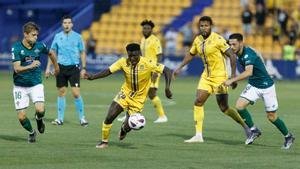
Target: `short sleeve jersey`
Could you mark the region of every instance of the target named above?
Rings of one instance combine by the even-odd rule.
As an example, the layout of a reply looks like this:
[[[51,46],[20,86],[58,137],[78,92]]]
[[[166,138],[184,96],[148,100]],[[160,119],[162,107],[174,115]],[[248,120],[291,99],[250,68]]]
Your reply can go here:
[[[65,34],[63,31],[56,34],[53,41],[51,45],[51,49],[55,51],[57,55],[58,63],[65,66],[80,64],[80,52],[84,51],[84,44],[81,35],[73,31],[69,32],[71,33]]]
[[[248,83],[253,86],[259,88],[263,88],[261,89],[267,88],[273,85],[274,83],[272,79],[269,75],[261,58],[259,54],[253,49],[249,47],[244,47],[243,52],[241,55],[238,55],[238,60],[240,64],[244,67],[245,67],[248,65],[253,65],[253,71],[252,76],[249,77]]]
[[[122,58],[121,58],[109,67],[109,70],[113,73],[119,70],[122,70],[124,74],[125,80],[124,84],[122,86],[123,91],[128,95],[132,97],[147,97],[147,95],[151,82],[151,73],[153,72],[158,73],[162,73],[164,68],[164,65],[157,63],[155,64],[149,61],[143,57],[140,57],[140,60],[137,65],[134,66],[130,64],[130,62],[124,57]]]
[[[141,45],[142,55],[146,58],[152,62],[157,63],[158,60],[157,55],[162,54],[162,47],[159,39],[154,35],[151,35],[146,39],[144,36],[141,41]]]
[[[48,54],[49,50],[44,43],[36,42],[33,47],[29,49],[24,46],[20,40],[13,45],[11,50],[12,54],[12,62],[20,61],[21,62],[21,66],[25,66],[29,65],[35,60],[40,60],[41,53],[42,54]],[[36,85],[42,83],[41,73],[41,69],[42,68],[38,67],[37,68],[31,69],[25,72],[19,73],[14,73],[13,75],[14,85],[24,87],[31,87]]]
[[[211,32],[210,36],[206,39],[205,39],[200,35],[196,37],[190,50],[190,54],[193,55],[199,54],[204,64],[205,69],[204,70],[202,74],[202,77],[223,77],[227,78],[226,62],[225,61],[224,53],[228,48],[229,50],[229,45],[227,44],[225,39],[217,33]]]

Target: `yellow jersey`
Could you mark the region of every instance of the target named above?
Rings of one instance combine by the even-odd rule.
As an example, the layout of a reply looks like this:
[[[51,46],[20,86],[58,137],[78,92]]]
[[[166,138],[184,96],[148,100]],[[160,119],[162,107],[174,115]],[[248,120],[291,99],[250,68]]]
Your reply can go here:
[[[147,38],[143,37],[141,41],[141,48],[143,57],[147,58],[151,62],[157,63],[158,61],[157,55],[162,54],[162,47],[159,38],[152,34]]]
[[[153,72],[162,74],[164,67],[164,65],[160,64],[155,64],[150,62],[146,59],[144,57],[140,57],[140,60],[137,65],[133,66],[124,56],[117,61],[109,67],[109,70],[113,73],[119,70],[121,70],[124,72],[125,80],[121,88],[125,95],[136,98],[146,99],[151,82],[151,73]]]
[[[210,36],[206,39],[205,39],[200,35],[196,37],[190,50],[190,54],[193,55],[199,54],[204,64],[204,70],[202,74],[202,77],[208,77],[212,78],[217,77],[222,77],[226,78],[228,77],[226,68],[226,64],[224,54],[225,51],[231,47],[227,44],[225,39],[217,33],[211,32]]]

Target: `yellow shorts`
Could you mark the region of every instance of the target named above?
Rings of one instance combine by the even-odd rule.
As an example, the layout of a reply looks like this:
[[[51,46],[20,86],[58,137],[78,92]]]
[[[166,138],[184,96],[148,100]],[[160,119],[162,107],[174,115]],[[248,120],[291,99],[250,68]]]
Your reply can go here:
[[[144,103],[146,98],[133,98],[128,95],[127,95],[122,91],[121,91],[115,96],[114,101],[117,102],[125,111],[126,109],[129,115],[130,115],[134,113],[139,112],[141,113],[143,109]]]
[[[150,88],[154,88],[158,89],[160,80],[161,74],[158,73],[157,75],[158,75],[155,81],[153,81],[151,80]]]
[[[197,89],[205,90],[209,92],[207,93],[214,94],[227,94],[228,92],[228,87],[227,87],[222,83],[224,82],[228,79],[224,77],[216,77],[212,78],[206,77],[201,77],[200,81],[199,81]]]

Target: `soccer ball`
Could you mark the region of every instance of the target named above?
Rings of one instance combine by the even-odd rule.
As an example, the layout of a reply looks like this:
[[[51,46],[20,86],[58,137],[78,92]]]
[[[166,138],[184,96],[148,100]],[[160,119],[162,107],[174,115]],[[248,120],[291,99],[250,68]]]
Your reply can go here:
[[[130,115],[128,121],[128,123],[131,129],[135,130],[139,130],[143,128],[145,126],[146,122],[145,118],[142,114],[138,113],[133,113],[135,114]]]

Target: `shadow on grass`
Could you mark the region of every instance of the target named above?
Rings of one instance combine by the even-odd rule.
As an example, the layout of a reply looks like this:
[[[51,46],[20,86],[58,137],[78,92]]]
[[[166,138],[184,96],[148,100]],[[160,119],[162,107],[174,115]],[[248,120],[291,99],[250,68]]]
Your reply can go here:
[[[27,138],[15,136],[7,135],[0,135],[0,139],[9,141],[22,142],[27,141]]]
[[[137,148],[134,144],[130,143],[118,142],[110,142],[110,144],[109,142],[110,146],[114,146],[119,147],[125,149],[137,149]]]

